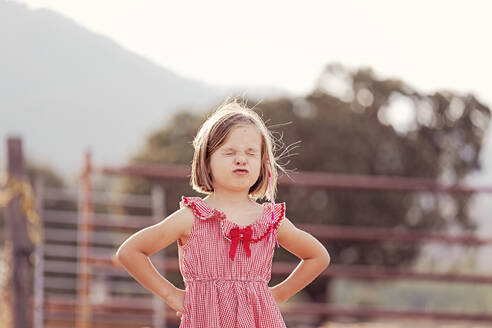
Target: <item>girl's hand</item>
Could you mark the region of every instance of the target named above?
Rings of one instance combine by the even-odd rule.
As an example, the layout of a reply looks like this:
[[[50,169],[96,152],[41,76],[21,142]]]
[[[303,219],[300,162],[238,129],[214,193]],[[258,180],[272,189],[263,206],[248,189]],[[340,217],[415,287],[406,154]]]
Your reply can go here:
[[[184,310],[184,300],[186,293],[186,291],[181,289],[175,288],[172,293],[169,294],[165,301],[170,307],[176,311],[176,315],[179,317],[183,316]]]

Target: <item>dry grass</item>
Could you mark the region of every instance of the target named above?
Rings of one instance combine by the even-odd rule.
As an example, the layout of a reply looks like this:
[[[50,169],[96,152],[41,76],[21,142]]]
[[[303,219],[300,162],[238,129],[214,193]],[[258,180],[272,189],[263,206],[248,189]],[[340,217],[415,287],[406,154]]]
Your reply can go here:
[[[0,327],[4,327],[6,328],[12,326],[12,321],[7,287],[9,274],[10,262],[8,257],[10,253],[6,247],[0,247]]]

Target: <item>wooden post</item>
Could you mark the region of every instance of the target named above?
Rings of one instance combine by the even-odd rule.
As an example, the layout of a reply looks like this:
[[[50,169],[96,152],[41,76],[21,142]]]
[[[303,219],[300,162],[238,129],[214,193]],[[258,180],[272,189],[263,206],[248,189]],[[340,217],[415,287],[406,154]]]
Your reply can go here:
[[[28,235],[26,218],[21,208],[21,196],[17,194],[8,204],[6,208],[6,243],[10,243],[12,252],[10,258],[11,259],[8,282],[8,285],[12,315],[12,328],[21,328],[32,327],[32,305],[30,301],[33,291],[32,286],[33,264],[31,259],[34,250],[34,246]],[[18,181],[25,181],[26,177],[24,160],[22,150],[22,139],[13,137],[7,139],[8,178]]]
[[[86,151],[84,159],[85,165],[82,177],[81,189],[79,203],[78,244],[78,279],[77,283],[78,295],[78,309],[76,319],[76,328],[88,328],[91,326],[92,314],[91,302],[89,296],[90,290],[91,268],[90,264],[88,260],[90,256],[91,225],[93,212],[92,208],[91,191],[92,187],[91,182],[91,155],[89,151]]]
[[[44,241],[35,245],[35,253],[34,276],[34,307],[33,328],[43,328],[44,326],[44,277]],[[42,221],[43,218],[44,181],[43,177],[38,176],[35,181],[35,201],[36,210]]]
[[[163,188],[158,185],[154,185],[152,189],[152,204],[153,214],[154,220],[158,222],[163,219],[167,212],[165,200],[165,192]],[[158,296],[154,294],[153,300],[154,314],[153,319],[153,323],[155,328],[166,328],[165,304],[163,300]],[[165,264],[165,248],[161,252],[162,261],[163,265],[161,268],[161,274],[165,274],[164,262]]]

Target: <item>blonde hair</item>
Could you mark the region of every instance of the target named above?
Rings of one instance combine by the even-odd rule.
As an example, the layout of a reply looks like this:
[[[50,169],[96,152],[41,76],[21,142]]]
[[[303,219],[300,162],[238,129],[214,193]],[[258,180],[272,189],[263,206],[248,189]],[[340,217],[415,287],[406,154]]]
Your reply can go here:
[[[193,141],[194,151],[190,184],[194,190],[206,194],[211,194],[214,190],[210,173],[210,157],[217,149],[223,145],[232,129],[238,126],[247,125],[254,125],[260,133],[262,141],[261,150],[261,167],[258,179],[253,186],[250,187],[248,194],[255,200],[263,198],[270,200],[274,199],[276,194],[278,173],[277,168],[284,169],[278,164],[274,154],[274,138],[259,115],[243,103],[234,100],[228,100],[212,113],[202,125]],[[268,170],[270,171],[272,182],[272,190],[269,190]]]

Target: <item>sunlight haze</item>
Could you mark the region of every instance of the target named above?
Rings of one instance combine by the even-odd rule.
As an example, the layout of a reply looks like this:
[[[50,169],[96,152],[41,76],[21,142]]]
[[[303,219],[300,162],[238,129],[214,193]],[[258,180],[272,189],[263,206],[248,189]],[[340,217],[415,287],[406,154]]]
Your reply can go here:
[[[62,14],[89,29],[112,39],[128,49],[144,56],[180,75],[219,85],[252,85],[281,87],[295,94],[304,94],[311,91],[322,68],[328,63],[339,62],[350,67],[371,66],[380,77],[394,77],[404,80],[412,86],[426,92],[443,89],[474,93],[489,104],[491,90],[487,75],[492,74],[492,67],[488,61],[492,56],[492,48],[487,40],[492,27],[492,21],[488,18],[492,5],[485,1],[415,1],[409,2],[379,1],[349,1],[339,2],[317,1],[302,2],[286,1],[172,1],[149,1],[109,0],[105,1],[25,0],[20,2],[35,8],[48,8]]]

